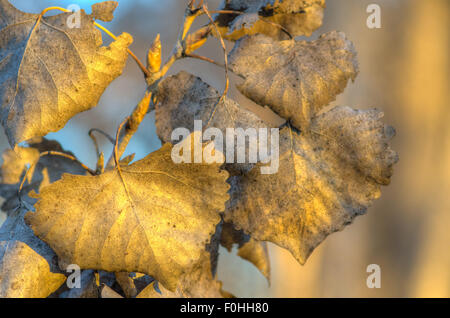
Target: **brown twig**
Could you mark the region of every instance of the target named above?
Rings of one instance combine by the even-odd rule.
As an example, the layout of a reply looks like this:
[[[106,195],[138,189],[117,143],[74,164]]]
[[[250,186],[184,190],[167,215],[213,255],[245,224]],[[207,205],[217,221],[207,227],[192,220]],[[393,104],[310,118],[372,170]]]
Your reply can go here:
[[[223,38],[219,31],[217,26],[208,10],[206,3],[202,7],[205,13],[208,17],[210,21],[217,33],[224,53],[225,74],[226,78],[226,83],[224,91],[222,95],[221,100],[227,95],[229,88],[229,75],[228,62],[228,58],[226,46]]]
[[[159,72],[150,74],[147,78],[148,90],[145,96],[137,106],[130,117],[127,119],[124,133],[118,137],[117,142],[118,144],[114,154],[113,154],[108,162],[107,167],[112,167],[115,161],[119,160],[125,151],[132,137],[137,131],[145,116],[149,111],[152,98],[157,87],[158,82],[162,79],[177,60],[184,57],[184,41],[196,17],[198,17],[202,13],[199,8],[194,7],[196,1],[191,1],[188,5],[180,31],[177,42],[170,56]],[[198,30],[207,36],[209,34],[202,29]],[[203,0],[199,2],[203,7]],[[117,156],[116,160],[113,156]]]
[[[222,68],[225,68],[225,65],[218,62],[210,58],[203,56],[191,53],[190,54],[186,54],[185,57],[190,58],[201,60],[209,63],[213,64]]]
[[[102,135],[112,144],[114,144],[114,138],[105,132],[99,129],[95,128],[92,128],[88,133],[89,136],[92,140],[96,149],[97,157],[100,155],[100,150],[98,142],[94,134],[94,132],[100,133]]]
[[[206,14],[209,18],[213,26],[220,35],[217,28],[206,5],[203,0],[199,0],[199,5],[195,6],[196,0],[191,0],[186,9],[184,19],[178,37],[178,39],[170,56],[158,72],[152,73],[147,77],[148,91],[144,99],[140,102],[126,122],[125,131],[123,134],[119,134],[117,141],[118,144],[114,154],[108,162],[107,167],[112,167],[115,162],[119,161],[134,134],[135,134],[145,116],[149,112],[152,97],[157,88],[157,84],[167,73],[176,61],[184,57],[199,58],[225,68],[226,76],[226,87],[219,101],[219,103],[224,99],[229,89],[229,81],[228,62],[225,43],[221,35],[220,40],[224,53],[225,65],[221,65],[210,59],[192,54],[192,52],[186,53],[186,38],[190,29],[195,19],[202,14]],[[199,34],[199,41],[202,37],[207,37],[210,32],[205,32],[205,27],[195,32]]]
[[[203,9],[205,13],[208,17],[216,32],[219,38],[224,54],[225,72],[226,82],[224,91],[219,100],[215,106],[211,115],[208,121],[207,126],[210,124],[217,110],[218,105],[222,102],[224,101],[229,89],[229,79],[228,58],[225,43],[221,34],[210,13],[209,12],[206,4],[203,4]]]

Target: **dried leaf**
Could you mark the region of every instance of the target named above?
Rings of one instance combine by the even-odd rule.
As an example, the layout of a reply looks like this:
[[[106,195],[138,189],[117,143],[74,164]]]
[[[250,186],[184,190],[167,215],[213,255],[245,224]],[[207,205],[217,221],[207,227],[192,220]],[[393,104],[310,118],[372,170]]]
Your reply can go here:
[[[63,173],[67,173],[83,175],[86,173],[85,169],[78,163],[72,160],[62,157],[52,155],[39,158],[39,154],[48,151],[53,151],[73,155],[72,153],[64,150],[58,142],[41,138],[37,138],[30,141],[28,147],[16,147],[15,150],[6,150],[3,154],[3,163],[1,169],[0,196],[6,199],[1,208],[5,211],[11,211],[19,206],[19,201],[18,192],[21,180],[25,173],[28,165],[33,170],[28,173],[28,181],[24,186],[21,199],[31,205],[35,204],[35,199],[29,197],[28,193],[33,190],[37,192],[45,183],[51,183],[60,179]]]
[[[160,150],[129,166],[122,167],[123,180],[116,168],[99,176],[91,177],[64,175],[62,179],[41,190],[35,213],[29,213],[26,218],[37,235],[51,246],[62,260],[70,264],[76,264],[85,269],[99,269],[111,272],[137,272],[149,274],[173,291],[176,287],[180,276],[195,265],[220,220],[220,212],[224,210],[228,195],[227,173],[219,170],[220,164],[174,164],[171,157],[172,145],[166,144]]]
[[[394,135],[393,128],[385,126],[380,120],[384,115],[377,110],[359,111],[344,107],[337,107],[317,117],[312,121],[311,130],[300,133],[286,127],[280,134],[280,167],[277,175],[261,175],[256,168],[244,177],[235,177],[231,195],[231,205],[225,214],[225,221],[231,222],[257,240],[270,241],[289,250],[300,263],[305,263],[310,254],[329,234],[341,230],[358,215],[364,214],[373,201],[380,196],[380,185],[388,185],[392,172],[392,168],[398,159],[397,154],[389,148],[388,142]]]
[[[294,126],[302,130],[309,126],[311,118],[321,109],[335,99],[337,95],[343,92],[349,80],[354,80],[358,73],[358,65],[355,51],[352,43],[342,33],[334,31],[322,35],[318,40],[311,42],[292,40],[277,42],[263,35],[247,37],[237,42],[233,50],[230,54],[230,66],[233,71],[243,76],[245,80],[238,88],[245,95],[261,105],[267,105],[282,117],[291,121]]]
[[[113,20],[114,18],[114,12],[117,7],[119,3],[116,1],[106,1],[98,3],[92,5],[92,15],[95,20],[100,20],[105,22],[109,22]]]
[[[0,102],[1,108],[0,119],[11,145],[57,131],[63,127],[70,118],[97,105],[99,99],[108,85],[122,73],[128,55],[127,50],[132,41],[131,35],[124,33],[108,47],[103,47],[101,33],[94,26],[93,17],[81,11],[79,28],[70,24],[72,13],[65,13],[40,19],[38,15],[21,12],[5,0],[0,0]]]
[[[224,0],[218,10],[230,10],[242,12],[242,14],[219,14],[215,16],[215,20],[223,37],[229,40],[235,41],[246,35],[253,35],[259,33],[265,34],[276,39],[286,39],[288,34],[294,37],[303,35],[309,36],[322,25],[323,15],[323,11],[325,7],[325,0],[228,0]]]
[[[60,274],[56,262],[56,255],[47,245],[36,237],[33,232],[25,223],[23,218],[26,212],[24,209],[17,209],[14,213],[10,215],[0,229],[0,297],[25,298],[43,298],[47,297],[59,288],[64,282],[66,278],[63,274]]]
[[[224,222],[221,237],[221,245],[225,247],[230,253],[234,244],[238,244],[238,256],[252,263],[264,276],[270,284],[270,259],[266,242],[257,241],[252,238],[243,231],[241,230],[236,230],[233,224]]]
[[[157,134],[163,142],[174,142],[171,138],[173,131],[178,128],[186,128],[193,133],[194,129],[194,120],[202,120],[204,130],[211,127],[220,129],[225,139],[227,128],[241,128],[245,130],[249,128],[266,128],[269,126],[250,111],[240,107],[237,103],[230,99],[226,98],[219,104],[220,95],[217,90],[206,83],[199,78],[186,72],[182,71],[176,75],[169,77],[160,83],[159,88],[158,102],[156,106],[156,122]],[[247,163],[236,163],[227,166],[232,170],[247,172],[255,165]],[[259,145],[251,144],[247,140],[245,146],[247,158],[250,147],[256,147]],[[238,153],[237,142],[235,139],[235,157]],[[223,153],[227,152],[226,143],[223,146]],[[220,147],[216,142],[216,148]]]

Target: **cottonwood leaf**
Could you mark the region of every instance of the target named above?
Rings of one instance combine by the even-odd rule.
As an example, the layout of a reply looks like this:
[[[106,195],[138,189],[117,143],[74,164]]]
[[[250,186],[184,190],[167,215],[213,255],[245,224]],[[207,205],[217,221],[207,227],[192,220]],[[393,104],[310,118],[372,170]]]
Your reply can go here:
[[[304,35],[309,36],[318,28],[322,25],[323,13],[325,6],[325,0],[249,0],[224,0],[218,10],[230,10],[242,12],[239,14],[219,14],[214,17],[224,38],[234,41],[246,35],[253,35],[259,33],[265,34],[276,39],[286,39],[289,33],[292,37]]]
[[[1,167],[0,196],[6,199],[1,208],[5,211],[12,211],[20,205],[20,200],[24,201],[32,205],[35,203],[35,199],[29,197],[28,193],[33,190],[37,192],[43,186],[56,181],[60,179],[63,173],[67,173],[83,175],[87,172],[78,162],[59,156],[52,155],[40,157],[41,152],[53,151],[73,155],[72,153],[65,150],[62,147],[57,141],[49,140],[42,138],[36,138],[28,142],[28,147],[17,147],[13,150],[9,149],[3,153],[3,163]],[[28,175],[21,194],[21,199],[18,195],[19,186],[26,171],[28,166],[31,169]]]
[[[234,245],[238,245],[238,256],[252,263],[263,275],[270,284],[270,259],[267,244],[267,242],[256,241],[242,230],[236,230],[233,224],[224,222],[221,237],[221,245],[225,247],[230,253]]]
[[[194,131],[194,121],[198,120],[202,121],[203,125],[202,129],[213,128],[220,129],[224,142],[227,134],[227,128],[241,128],[246,131],[249,128],[268,128],[268,124],[263,121],[256,115],[250,111],[242,107],[234,101],[226,97],[219,103],[221,96],[217,90],[205,82],[200,78],[183,71],[176,75],[167,78],[160,83],[159,87],[155,114],[157,133],[160,139],[164,142],[168,142],[177,143],[172,138],[173,131],[178,128],[187,128],[190,132]],[[250,151],[255,151],[257,154],[258,143],[251,143],[246,141],[244,147],[238,147],[237,138],[234,138],[234,159],[236,159],[238,153],[241,149],[245,149],[247,158]],[[249,164],[248,160],[244,163],[239,163],[233,159],[234,164],[227,165],[230,171],[243,172],[249,171],[255,165]],[[222,140],[215,140],[216,149],[223,149],[224,154],[228,151],[226,142],[221,143]]]
[[[27,218],[37,236],[46,241],[67,264],[77,264],[84,269],[97,269],[113,272],[138,272],[150,275],[172,290],[176,288],[179,277],[197,262],[205,245],[210,239],[220,221],[220,215],[228,198],[227,172],[219,170],[220,164],[174,164],[171,157],[172,145],[166,144],[159,150],[131,165],[122,167],[122,179],[117,169],[92,177],[65,175],[58,181],[42,189],[36,207],[36,213],[28,213]]]
[[[331,233],[341,230],[357,216],[365,213],[372,202],[380,196],[380,186],[389,184],[393,166],[398,160],[397,154],[389,147],[388,142],[394,135],[394,128],[385,126],[381,121],[383,114],[376,110],[354,110],[347,107],[337,107],[316,117],[311,124],[311,130],[300,133],[293,129],[285,128],[280,132],[280,166],[277,175],[261,175],[256,168],[245,176],[239,178],[232,189],[230,208],[225,213],[225,221],[231,222],[257,240],[270,241],[289,250],[300,263],[304,264],[312,251]]]
[[[250,36],[238,41],[230,54],[230,66],[233,71],[243,76],[246,80],[237,87],[242,93],[259,104],[268,106],[286,120],[290,120],[295,127],[302,130],[309,126],[311,118],[321,109],[335,99],[337,95],[343,92],[349,80],[355,80],[358,73],[358,65],[356,53],[352,43],[340,32],[333,31],[323,35],[315,41],[310,42],[297,40],[289,40],[278,42],[263,35]]]
[[[221,225],[219,224],[216,229],[216,233],[212,236],[211,241],[202,252],[201,256],[198,262],[192,267],[190,271],[181,276],[177,289],[173,291],[168,290],[162,286],[156,281],[153,282],[140,292],[137,298],[222,298],[221,288],[223,284],[215,279],[219,254],[219,249],[220,237],[222,229]]]
[[[0,230],[0,297],[21,298],[43,298],[47,297],[58,289],[64,282],[66,277],[60,273],[57,265],[56,256],[49,246],[36,237],[31,229],[24,223],[24,216],[27,210],[23,209],[17,209],[14,213],[10,214]]]
[[[127,50],[133,39],[129,34],[124,33],[108,47],[102,46],[101,32],[95,28],[93,16],[80,12],[80,27],[71,25],[73,12],[39,19],[39,15],[25,13],[17,9],[6,0],[0,0],[0,102],[1,108],[0,119],[11,145],[60,130],[70,118],[97,105],[100,98],[107,86],[122,73],[128,55]],[[99,15],[102,13],[97,6],[95,12]]]

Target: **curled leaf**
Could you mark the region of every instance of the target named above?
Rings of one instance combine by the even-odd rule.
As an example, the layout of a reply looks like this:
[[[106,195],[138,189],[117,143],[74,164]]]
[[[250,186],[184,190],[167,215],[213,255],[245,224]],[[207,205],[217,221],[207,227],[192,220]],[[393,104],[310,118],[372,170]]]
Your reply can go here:
[[[24,13],[14,7],[6,0],[0,0],[0,119],[11,145],[60,130],[75,115],[96,106],[106,87],[121,74],[128,56],[127,49],[133,40],[129,34],[124,33],[108,47],[102,46],[101,32],[95,28],[93,15],[86,15],[82,9],[79,22],[73,19],[73,13],[64,13],[53,16],[40,18],[37,14]],[[99,7],[93,11],[100,15]]]
[[[335,99],[337,95],[343,92],[349,80],[355,80],[358,73],[358,66],[356,54],[352,43],[340,32],[333,31],[323,35],[315,41],[311,42],[295,40],[289,40],[278,42],[263,35],[250,36],[238,41],[230,54],[230,66],[234,72],[243,76],[245,80],[238,88],[245,95],[259,104],[268,106],[286,120],[290,120],[295,127],[302,130],[309,126],[311,118],[321,109]]]
[[[385,126],[381,121],[383,114],[377,110],[359,111],[344,107],[337,107],[315,118],[312,122],[310,130],[300,133],[293,129],[285,128],[280,134],[280,167],[277,175],[262,175],[257,168],[245,176],[237,177],[232,188],[230,208],[225,212],[225,221],[231,222],[257,240],[272,242],[289,250],[298,261],[303,264],[312,252],[329,234],[341,230],[357,216],[365,213],[372,202],[380,196],[380,186],[389,184],[393,166],[398,160],[397,154],[389,147],[388,142],[394,135],[393,128]]]
[[[36,207],[36,213],[29,213],[26,218],[36,234],[53,248],[60,258],[68,264],[77,264],[84,269],[99,269],[111,272],[138,272],[147,274],[155,278],[170,290],[174,290],[181,275],[195,265],[220,220],[220,212],[224,211],[225,203],[228,199],[227,171],[219,171],[220,164],[175,164],[171,159],[172,147],[169,143],[162,148],[130,166],[123,166],[120,172],[117,168],[98,176],[91,177],[64,175],[62,179],[42,189]]]
[[[229,10],[241,12],[238,14],[222,13],[215,16],[215,21],[219,24],[219,29],[223,37],[229,40],[235,41],[246,35],[252,35],[260,33],[270,36],[276,39],[286,39],[288,35],[295,37],[303,35],[309,36],[318,28],[322,25],[323,13],[325,6],[325,0],[254,0],[250,1],[244,0],[224,0],[218,10]]]

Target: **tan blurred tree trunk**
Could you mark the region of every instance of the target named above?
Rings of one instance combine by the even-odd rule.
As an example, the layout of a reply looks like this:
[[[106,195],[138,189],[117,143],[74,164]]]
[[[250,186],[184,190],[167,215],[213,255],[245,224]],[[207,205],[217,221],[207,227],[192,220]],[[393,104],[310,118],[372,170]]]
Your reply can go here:
[[[411,160],[411,181],[405,190],[411,200],[417,204],[417,197],[424,201],[422,215],[425,225],[423,237],[419,244],[415,267],[410,279],[410,288],[407,296],[422,297],[450,297],[450,128],[449,79],[449,12],[450,6],[447,0],[432,0],[430,1],[415,1],[416,5],[410,19],[414,22],[405,40],[405,54],[403,62],[404,77],[397,79],[402,85],[398,95],[405,105],[404,111],[411,112],[407,117],[409,130],[405,133],[410,133],[414,138],[409,146],[414,149],[415,156]]]

